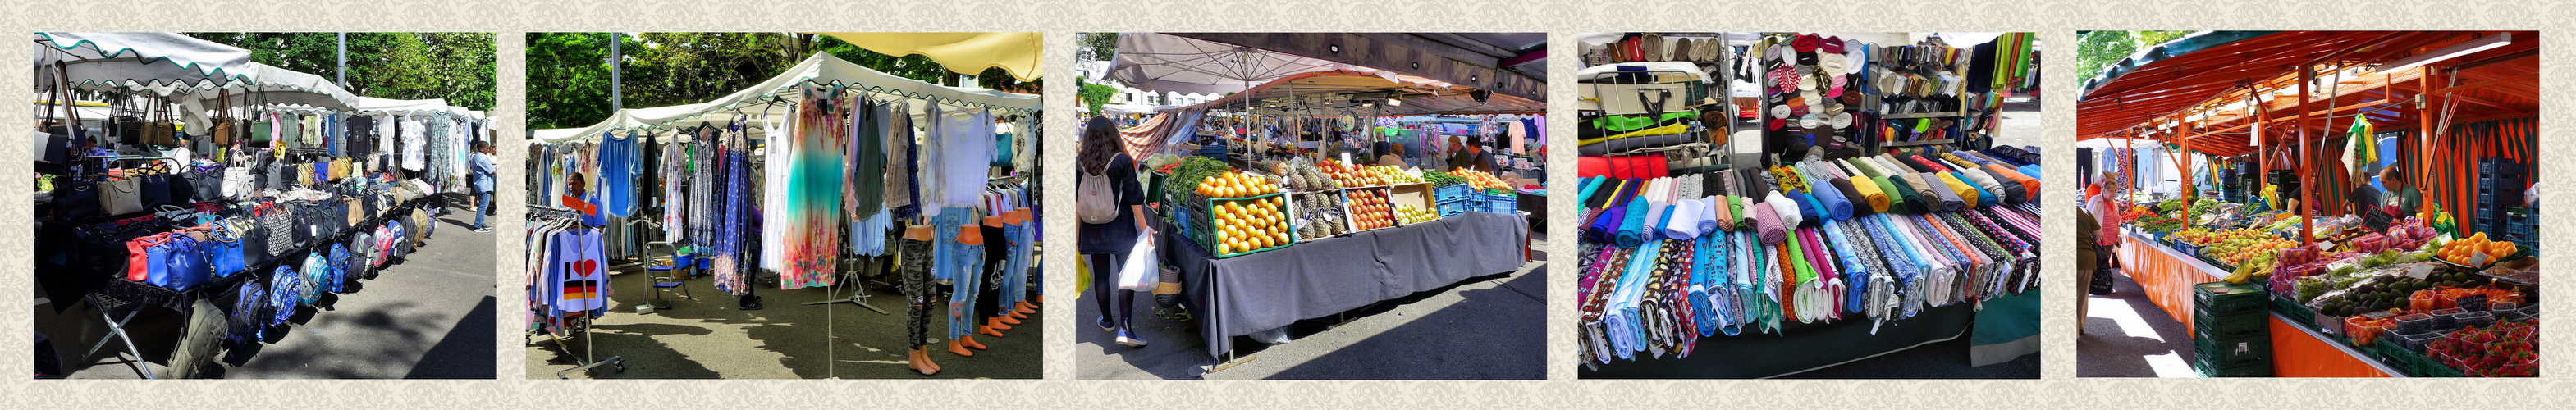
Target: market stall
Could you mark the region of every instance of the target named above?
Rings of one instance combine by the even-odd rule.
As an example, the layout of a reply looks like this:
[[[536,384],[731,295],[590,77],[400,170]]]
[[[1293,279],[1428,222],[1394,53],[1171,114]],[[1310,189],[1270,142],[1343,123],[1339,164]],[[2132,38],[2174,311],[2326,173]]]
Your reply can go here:
[[[2167,43],[2107,67],[2102,77],[2086,82],[2078,131],[2111,179],[2101,182],[2119,210],[2108,218],[2125,234],[2116,255],[2123,273],[2137,281],[2152,302],[2191,330],[2196,369],[2204,376],[2347,377],[2536,376],[2537,280],[2537,204],[2525,195],[2537,179],[2532,160],[2536,147],[2537,37],[2528,32],[2202,32]],[[2176,77],[2180,66],[2212,61],[2251,67],[2226,76]]]
[[[211,369],[218,350],[246,348],[275,339],[296,315],[333,294],[356,292],[356,282],[400,262],[430,235],[442,192],[462,192],[464,141],[489,124],[481,117],[369,111],[362,99],[319,77],[248,61],[248,51],[171,33],[36,33],[36,90],[50,126],[39,126],[34,227],[38,257],[34,277],[57,314],[84,303],[99,311],[111,338],[138,358],[130,364],[144,377],[197,377]],[[154,374],[125,327],[149,307],[180,313],[186,327],[164,374]],[[107,118],[80,118],[90,103],[108,108]]]
[[[1034,312],[1037,228],[1038,96],[975,88],[942,86],[885,74],[818,52],[767,81],[702,103],[623,110],[588,128],[533,131],[531,191],[531,264],[526,280],[531,309],[527,331],[562,339],[586,332],[597,323],[615,323],[606,294],[611,275],[643,273],[655,293],[685,289],[702,278],[743,310],[764,309],[758,292],[821,288],[823,298],[804,305],[852,303],[905,323],[910,366],[925,375],[936,373],[928,345],[946,339],[946,351],[965,357],[985,348],[974,335],[997,336]],[[869,283],[898,283],[905,308],[901,320],[865,301]],[[598,360],[586,350],[562,376],[603,364],[623,366],[622,356]],[[931,312],[945,303],[947,333],[933,339],[927,331]],[[815,338],[828,339],[839,324],[827,309]],[[647,301],[642,311],[710,309]],[[839,363],[826,348],[826,375]]]
[[[1603,52],[1577,78],[1585,92],[1580,192],[1579,344],[1587,378],[1761,378],[1794,374],[1960,337],[1977,341],[1967,353],[1972,365],[2007,361],[2036,351],[2037,250],[2040,245],[2037,157],[2016,147],[1962,149],[1959,135],[1992,129],[1977,122],[1996,94],[2023,81],[2010,68],[2026,54],[2026,35],[2007,34],[1981,47],[1953,48],[1936,41],[1887,47],[1820,34],[1666,36],[1651,34],[1585,35]],[[1737,74],[1720,66],[1759,71],[1754,122],[1741,124],[1723,90]],[[1943,112],[1951,123],[1934,125],[1928,117],[1878,114]],[[1751,130],[1763,140],[1730,138],[1738,128]],[[1728,157],[1759,146],[1760,160]]]

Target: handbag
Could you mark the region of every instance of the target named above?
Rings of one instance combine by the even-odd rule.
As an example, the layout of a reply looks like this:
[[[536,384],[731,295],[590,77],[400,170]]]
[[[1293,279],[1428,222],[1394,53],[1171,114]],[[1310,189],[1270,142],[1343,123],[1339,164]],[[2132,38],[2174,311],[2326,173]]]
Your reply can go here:
[[[59,218],[72,219],[99,215],[103,210],[103,202],[98,195],[100,187],[97,180],[88,178],[66,176],[55,181],[53,198],[49,203],[53,209],[54,215]]]
[[[209,141],[218,147],[226,147],[231,146],[233,135],[236,131],[229,115],[230,108],[229,89],[221,89],[216,100],[217,105],[211,110],[215,116],[210,121],[214,124],[207,132]]]
[[[110,177],[98,182],[98,199],[101,211],[106,215],[126,215],[141,212],[145,209],[143,201],[143,181],[137,176]]]
[[[200,244],[213,278],[225,278],[247,269],[244,252],[245,245],[242,239],[242,231],[235,220],[227,219],[209,223],[209,240]]]
[[[293,224],[291,207],[271,202],[259,205],[258,212],[261,226],[265,228],[268,239],[268,253],[272,258],[285,256],[296,248],[296,230]]]
[[[242,200],[251,197],[258,188],[257,179],[246,164],[242,160],[242,155],[236,154],[226,167],[222,168],[221,197],[228,200]]]
[[[173,184],[171,180],[172,175],[166,170],[157,167],[127,171],[139,180],[139,203],[146,208],[157,208],[161,206],[174,204],[177,200],[172,196]]]
[[[151,275],[151,271],[160,267],[166,262],[167,254],[161,253],[155,254],[154,250],[169,242],[170,234],[164,233],[135,238],[126,241],[128,257],[125,275],[125,280],[140,282],[147,280]]]
[[[173,290],[187,290],[211,280],[211,271],[202,244],[211,238],[202,226],[168,233],[170,240],[153,250],[165,254],[156,257],[162,260],[162,266],[144,279],[145,283]]]
[[[159,147],[175,146],[180,145],[176,136],[176,124],[171,121],[171,111],[165,108],[167,101],[155,101],[150,103],[152,112],[150,121],[144,123],[142,132],[141,145]]]
[[[220,165],[197,166],[194,171],[188,173],[188,185],[192,191],[190,198],[195,201],[218,201],[224,199],[223,191],[224,177],[223,172],[224,168]]]
[[[270,255],[269,237],[268,232],[261,224],[261,220],[254,216],[243,215],[230,218],[230,224],[235,230],[240,246],[241,259],[245,267],[263,264],[273,259]]]

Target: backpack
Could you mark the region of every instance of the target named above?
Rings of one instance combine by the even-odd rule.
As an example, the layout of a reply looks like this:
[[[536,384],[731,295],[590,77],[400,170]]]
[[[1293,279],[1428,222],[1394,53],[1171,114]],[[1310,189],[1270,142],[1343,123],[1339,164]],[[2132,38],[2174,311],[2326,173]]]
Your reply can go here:
[[[1116,221],[1119,217],[1119,192],[1112,186],[1106,173],[1106,169],[1100,170],[1084,170],[1078,183],[1077,202],[1077,212],[1081,222],[1089,224],[1104,224]]]
[[[243,343],[251,342],[257,340],[272,318],[267,309],[270,301],[266,286],[257,280],[243,280],[237,287],[230,317],[231,326],[230,339]]]
[[[267,324],[271,326],[284,323],[291,318],[300,302],[300,295],[307,291],[307,286],[300,275],[288,264],[281,263],[270,274],[271,287],[268,292],[269,298]]]

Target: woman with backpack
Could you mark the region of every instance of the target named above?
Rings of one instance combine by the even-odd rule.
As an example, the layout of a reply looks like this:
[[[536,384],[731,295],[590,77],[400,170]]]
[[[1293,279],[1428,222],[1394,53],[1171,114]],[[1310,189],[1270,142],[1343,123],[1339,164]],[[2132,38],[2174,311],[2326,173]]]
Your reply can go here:
[[[1150,229],[1145,226],[1144,193],[1136,175],[1136,161],[1122,150],[1121,137],[1113,121],[1104,117],[1094,117],[1085,123],[1077,155],[1078,169],[1077,211],[1082,222],[1078,231],[1079,250],[1089,262],[1092,286],[1101,314],[1098,325],[1106,331],[1115,332],[1117,344],[1140,348],[1147,343],[1132,331],[1132,304],[1136,291],[1119,289],[1115,280],[1127,254],[1141,239],[1151,241]]]

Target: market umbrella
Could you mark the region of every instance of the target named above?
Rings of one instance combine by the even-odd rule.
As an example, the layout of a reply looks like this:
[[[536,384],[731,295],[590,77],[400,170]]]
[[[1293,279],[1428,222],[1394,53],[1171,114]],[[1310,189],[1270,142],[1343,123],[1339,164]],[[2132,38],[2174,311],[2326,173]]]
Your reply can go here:
[[[1222,94],[1242,91],[1258,85],[1308,72],[1344,70],[1375,73],[1393,80],[1393,74],[1357,66],[1242,46],[1156,33],[1120,33],[1117,52],[1108,71],[1111,77],[1127,86],[1146,91],[1211,94]]]
[[[894,56],[920,54],[959,74],[976,75],[990,68],[1002,68],[1020,81],[1034,81],[1042,78],[1044,66],[1042,59],[1042,34],[1033,32],[980,33],[932,33],[811,33],[830,36],[867,50]]]

